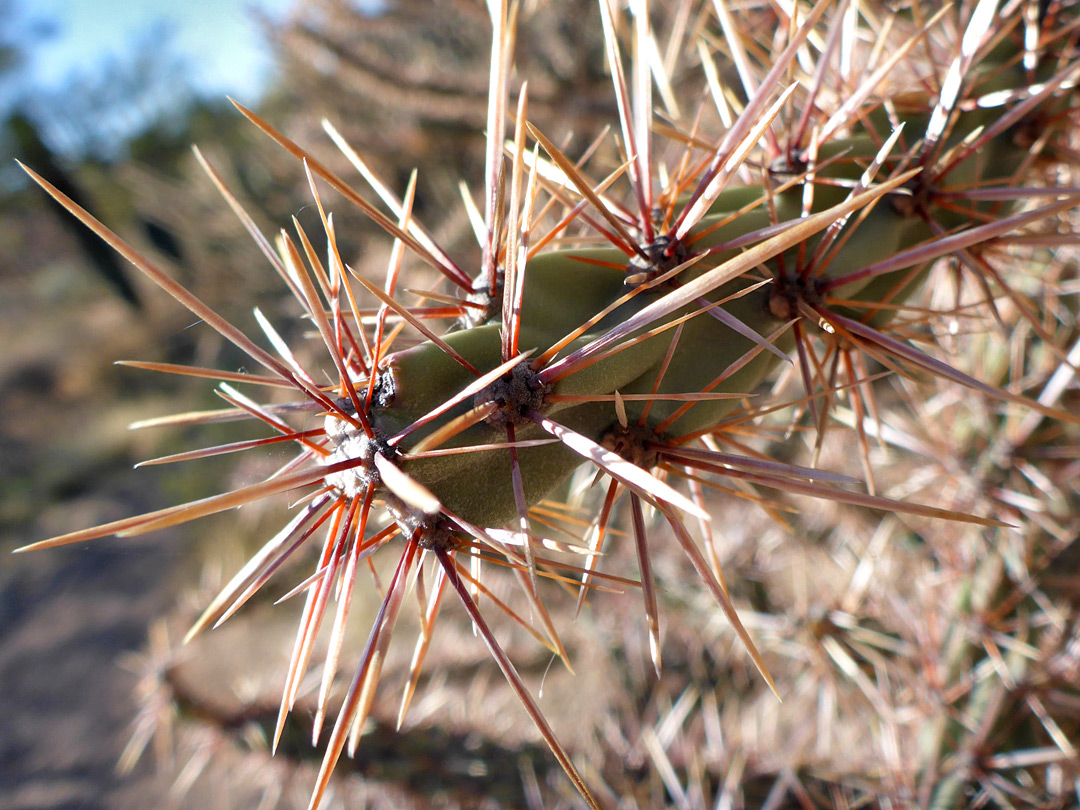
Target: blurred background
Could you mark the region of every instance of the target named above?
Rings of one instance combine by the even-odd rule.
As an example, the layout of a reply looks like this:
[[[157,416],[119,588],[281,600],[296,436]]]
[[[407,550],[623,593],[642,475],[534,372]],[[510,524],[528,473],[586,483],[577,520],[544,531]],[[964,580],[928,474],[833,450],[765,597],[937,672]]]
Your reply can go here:
[[[11,549],[40,538],[216,489],[213,471],[192,490],[184,475],[140,475],[131,465],[157,452],[159,439],[128,431],[126,424],[144,414],[197,407],[207,392],[152,375],[129,374],[112,363],[121,358],[216,358],[217,342],[138,279],[137,273],[50,201],[13,163],[17,157],[206,296],[237,282],[254,289],[263,282],[240,270],[256,258],[208,205],[210,197],[191,172],[190,143],[200,141],[214,156],[247,148],[249,133],[225,99],[226,93],[255,106],[283,96],[274,32],[287,24],[291,2],[275,0],[168,3],[157,0],[4,0],[0,10],[0,346],[0,597],[0,808],[103,808],[157,804],[167,797],[176,773],[165,776],[147,760],[122,775],[117,769],[144,702],[137,697],[141,670],[123,657],[147,648],[150,626],[175,609],[182,587],[192,584],[194,541],[179,533],[146,544],[102,543],[46,555],[11,556]],[[253,191],[269,182],[253,158],[247,175]]]

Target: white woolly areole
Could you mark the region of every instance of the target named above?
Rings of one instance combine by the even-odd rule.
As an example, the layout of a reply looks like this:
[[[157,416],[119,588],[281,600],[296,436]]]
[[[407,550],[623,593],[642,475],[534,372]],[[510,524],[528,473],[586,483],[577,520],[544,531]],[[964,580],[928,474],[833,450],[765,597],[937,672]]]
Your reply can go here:
[[[333,486],[348,497],[360,496],[365,492],[372,476],[374,444],[362,429],[332,415],[327,415],[324,421],[324,430],[334,450],[322,459],[323,465],[331,465],[339,462],[362,459],[366,462],[355,468],[329,474],[324,479],[327,484]]]

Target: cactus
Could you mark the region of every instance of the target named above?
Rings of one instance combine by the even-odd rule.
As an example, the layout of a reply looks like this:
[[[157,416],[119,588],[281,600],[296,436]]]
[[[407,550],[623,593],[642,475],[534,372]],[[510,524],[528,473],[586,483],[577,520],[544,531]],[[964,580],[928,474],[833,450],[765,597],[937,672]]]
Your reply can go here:
[[[868,474],[867,428],[874,405],[869,364],[900,374],[928,373],[986,396],[1070,424],[1080,420],[1045,398],[1033,399],[974,379],[913,345],[903,313],[914,312],[933,261],[950,256],[983,285],[1011,299],[1041,336],[1047,330],[1020,294],[996,272],[986,251],[1031,239],[1032,225],[1046,242],[1070,240],[1046,224],[1080,203],[1078,189],[1035,186],[1046,162],[1064,154],[1072,109],[1074,9],[1067,3],[978,2],[926,16],[918,3],[903,13],[846,2],[797,5],[791,17],[762,15],[743,23],[775,26],[773,61],[759,71],[727,3],[704,4],[696,72],[712,92],[694,115],[677,116],[674,96],[645,0],[621,16],[609,0],[598,2],[619,117],[618,157],[609,171],[576,162],[528,120],[528,83],[521,84],[513,117],[508,112],[516,6],[488,0],[493,32],[485,182],[477,219],[481,254],[473,274],[451,259],[412,218],[413,185],[399,198],[374,178],[330,125],[328,131],[381,196],[389,215],[251,110],[241,112],[304,164],[325,232],[326,260],[297,222],[272,245],[238,212],[315,327],[331,361],[329,386],[299,361],[265,318],[259,317],[274,354],[262,348],[29,169],[35,180],[158,285],[269,371],[271,377],[142,363],[148,369],[217,378],[230,409],[186,421],[245,417],[264,421],[277,436],[182,455],[186,459],[279,441],[295,442],[299,453],[271,479],[224,494],[35,543],[27,549],[142,534],[286,492],[308,491],[294,519],[263,547],[206,609],[191,634],[231,616],[299,547],[323,533],[274,733],[280,737],[332,597],[337,601],[314,735],[319,738],[359,562],[384,545],[400,549],[399,561],[331,735],[311,806],[318,806],[337,760],[364,725],[402,601],[429,560],[433,578],[420,597],[428,635],[447,591],[454,591],[562,768],[590,807],[601,807],[479,611],[483,567],[508,567],[541,628],[529,630],[563,658],[567,656],[543,602],[542,578],[575,579],[581,604],[591,586],[611,579],[599,565],[619,495],[626,493],[653,663],[660,673],[660,622],[645,512],[661,515],[770,686],[769,668],[735,611],[718,567],[700,551],[687,519],[712,520],[702,487],[724,479],[771,509],[766,492],[784,492],[902,514],[1002,528],[998,518],[885,497],[851,477],[742,450],[737,428],[784,405],[806,413],[821,445],[836,399],[847,396]],[[394,237],[394,250],[385,283],[373,281],[341,260],[321,187],[333,188]],[[543,499],[567,495],[568,482],[582,466],[610,478],[601,507],[581,543],[552,539],[529,514]],[[451,290],[422,294],[435,305],[404,305],[406,254],[440,273]],[[797,403],[746,400],[783,372],[800,376],[806,395]],[[917,91],[901,93],[893,76],[923,50],[937,59]],[[232,384],[287,387],[301,397],[296,405],[258,403]],[[735,87],[721,88],[710,45],[718,35],[730,50]],[[673,125],[655,126],[653,88],[660,89]],[[669,31],[668,54],[687,48],[685,19]],[[422,669],[426,640],[420,638],[405,703]],[[874,59],[874,70],[860,79],[851,59]],[[396,349],[406,331],[419,330],[421,342]],[[234,201],[211,166],[203,164],[228,201]],[[655,128],[671,142],[662,161]]]

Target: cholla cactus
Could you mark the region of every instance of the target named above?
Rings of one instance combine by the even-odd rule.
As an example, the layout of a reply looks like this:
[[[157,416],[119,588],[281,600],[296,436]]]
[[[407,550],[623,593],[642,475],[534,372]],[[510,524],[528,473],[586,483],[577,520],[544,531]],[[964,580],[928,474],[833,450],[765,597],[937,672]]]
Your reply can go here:
[[[998,266],[994,252],[1074,241],[1057,218],[1080,203],[1080,190],[1062,186],[1053,161],[1068,157],[1077,21],[1071,3],[982,0],[938,11],[918,2],[899,10],[858,2],[755,4],[672,2],[660,30],[653,30],[660,2],[599,0],[599,15],[618,112],[618,131],[573,157],[530,123],[527,75],[509,112],[517,6],[488,0],[492,28],[485,182],[473,209],[478,255],[455,262],[412,217],[413,185],[400,197],[379,181],[329,123],[328,132],[381,200],[381,208],[250,110],[240,111],[304,164],[324,229],[325,255],[297,223],[272,246],[243,213],[209,164],[203,164],[314,325],[327,353],[329,377],[300,361],[266,318],[258,316],[272,352],[241,332],[35,175],[45,188],[150,278],[270,372],[260,375],[141,363],[144,368],[219,379],[228,410],[173,421],[256,418],[275,430],[273,437],[185,453],[177,461],[287,441],[297,454],[268,480],[220,495],[43,541],[30,549],[146,533],[285,492],[306,491],[293,519],[236,574],[192,629],[195,634],[236,612],[300,547],[320,545],[314,572],[296,588],[307,595],[275,730],[280,735],[329,610],[333,627],[313,734],[320,737],[360,564],[377,550],[400,557],[332,731],[311,806],[318,806],[340,754],[357,739],[371,707],[396,619],[409,592],[418,593],[424,618],[401,713],[407,709],[443,599],[454,592],[564,771],[590,807],[601,806],[497,640],[479,607],[494,568],[516,578],[532,620],[491,599],[564,660],[568,657],[544,602],[544,579],[576,583],[579,609],[590,589],[605,584],[641,588],[653,667],[661,671],[661,620],[652,563],[657,542],[676,542],[736,631],[767,684],[774,685],[765,659],[735,610],[710,543],[703,553],[694,534],[711,532],[707,487],[736,492],[777,514],[780,492],[918,517],[1001,528],[1007,521],[969,506],[915,503],[876,495],[869,432],[881,435],[871,367],[893,374],[930,374],[1033,415],[1010,441],[1022,441],[1042,416],[1074,424],[1080,419],[1056,406],[1063,377],[1033,398],[969,376],[914,344],[934,318],[959,318],[961,309],[935,313],[917,303],[934,262],[947,256],[993,300],[1006,297],[1038,336],[1053,345],[1052,331]],[[346,265],[337,251],[325,184],[373,219],[395,240],[384,282]],[[807,417],[816,435],[813,466],[798,466],[749,448],[742,437],[778,411]],[[544,499],[566,497],[590,478],[607,480],[582,538],[555,538],[535,510]],[[867,481],[820,469],[815,460],[842,401],[850,417]],[[636,557],[641,578],[632,583],[603,570],[601,553]],[[405,277],[420,263],[442,274],[443,288],[419,291]],[[263,403],[233,387],[290,389],[295,403]],[[631,541],[613,543],[611,528],[620,498],[627,503]],[[756,396],[795,377],[804,385],[799,398]],[[927,789],[928,802],[949,802],[964,780]],[[1076,350],[1056,349],[1065,376],[1078,362]],[[649,530],[651,511],[668,526],[670,538]]]

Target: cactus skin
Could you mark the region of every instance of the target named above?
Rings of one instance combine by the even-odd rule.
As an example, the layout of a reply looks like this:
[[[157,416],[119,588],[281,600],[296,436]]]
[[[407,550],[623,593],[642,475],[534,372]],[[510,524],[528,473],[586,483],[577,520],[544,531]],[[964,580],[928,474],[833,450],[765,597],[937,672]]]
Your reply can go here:
[[[437,559],[438,584],[454,590],[561,765],[591,807],[599,807],[478,612],[458,558],[494,550],[512,564],[556,651],[563,652],[536,590],[533,539],[522,530],[528,512],[588,459],[626,485],[637,516],[650,500],[667,519],[703,580],[739,631],[765,677],[764,665],[675,511],[701,509],[651,472],[691,466],[724,476],[742,463],[762,486],[933,516],[1001,526],[991,519],[896,503],[842,489],[843,477],[749,459],[739,460],[683,445],[715,430],[734,412],[733,399],[700,400],[688,408],[663,394],[753,393],[794,350],[806,382],[814,376],[801,352],[822,321],[846,343],[978,388],[976,383],[888,337],[892,309],[860,308],[859,303],[902,305],[919,293],[929,259],[989,241],[1080,201],[1064,192],[1031,217],[962,192],[988,186],[1014,187],[1028,154],[1019,132],[1067,114],[1071,101],[1065,91],[1051,93],[1007,128],[986,136],[1007,111],[947,109],[949,126],[942,129],[931,98],[899,111],[906,137],[885,154],[879,145],[896,122],[876,109],[865,112],[866,130],[810,146],[805,139],[780,146],[781,164],[765,185],[724,189],[681,237],[679,212],[692,211],[696,197],[668,207],[666,233],[653,235],[652,210],[639,214],[630,238],[642,261],[616,246],[543,251],[515,270],[523,282],[520,313],[505,316],[497,305],[488,317],[424,343],[379,358],[377,373],[343,349],[346,320],[328,321],[320,296],[337,305],[347,278],[339,265],[326,272],[308,252],[309,274],[296,247],[284,238],[278,264],[318,326],[337,367],[340,384],[322,389],[248,342],[69,202],[67,206],[178,299],[312,400],[310,410],[327,412],[325,434],[302,447],[308,465],[246,490],[44,541],[33,547],[59,545],[111,534],[141,533],[302,486],[321,486],[321,494],[230,583],[195,627],[201,629],[242,603],[315,515],[334,516],[318,570],[327,570],[312,589],[286,687],[277,734],[296,695],[331,589],[366,548],[369,510],[377,499],[386,505],[401,537],[402,555],[333,732],[312,805],[318,804],[351,729],[363,725],[404,591],[427,552]],[[1012,19],[995,21],[1003,36],[992,49],[981,47],[980,24],[990,31],[997,4],[979,2],[955,64],[964,66],[967,96],[1017,88],[1020,100],[1036,81],[1061,83],[1073,71],[1048,52],[1038,67],[1022,66]],[[489,209],[485,267],[467,290],[475,296],[495,287],[499,238]],[[635,531],[654,658],[659,670],[655,609],[644,531]],[[869,278],[858,273],[910,250],[910,259]],[[513,369],[473,391],[479,377],[510,363]],[[946,235],[977,233],[978,237],[954,251]],[[310,170],[342,191],[342,183],[311,159]],[[506,31],[508,12],[491,5],[497,31]],[[1067,9],[1053,3],[1048,18],[1063,27]],[[650,280],[685,262],[684,270],[651,288]],[[949,160],[971,140],[976,147],[954,166]],[[250,115],[296,155],[308,155]],[[549,350],[584,324],[585,330],[553,354]],[[392,525],[374,536],[383,543],[396,531]],[[611,344],[597,357],[584,357],[600,343]],[[766,85],[762,96],[771,99],[781,88]],[[819,20],[814,15],[797,36],[804,36]],[[508,343],[508,324],[517,332],[516,346]],[[502,126],[491,137],[498,155]],[[772,190],[794,176],[786,191]],[[432,453],[456,448],[480,452]],[[843,128],[857,129],[854,114]]]

